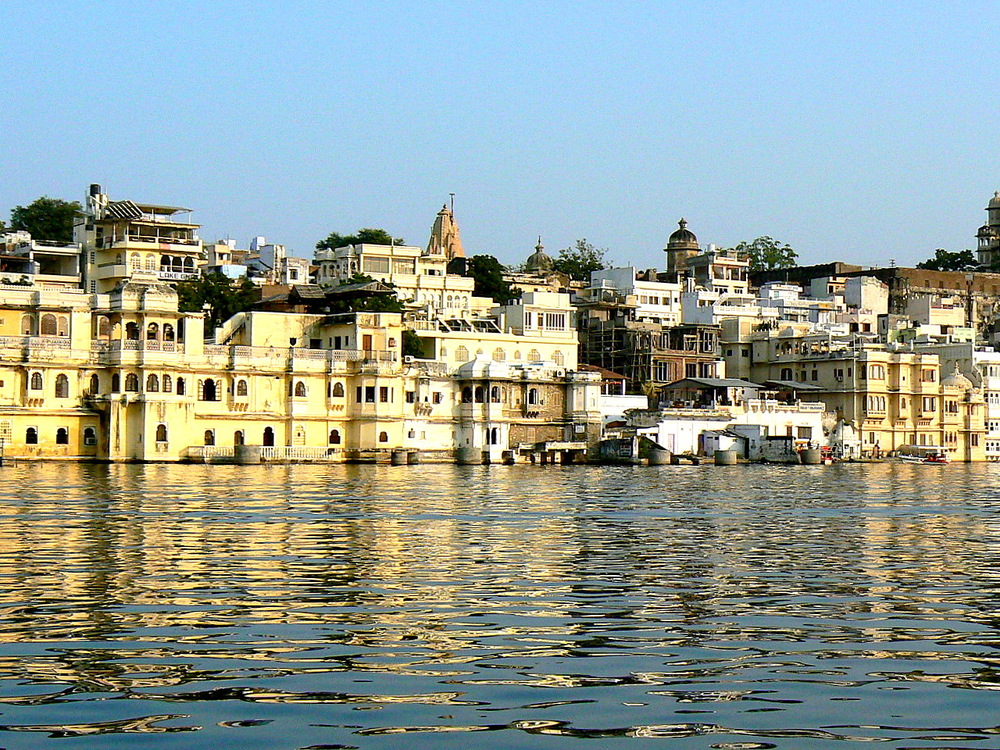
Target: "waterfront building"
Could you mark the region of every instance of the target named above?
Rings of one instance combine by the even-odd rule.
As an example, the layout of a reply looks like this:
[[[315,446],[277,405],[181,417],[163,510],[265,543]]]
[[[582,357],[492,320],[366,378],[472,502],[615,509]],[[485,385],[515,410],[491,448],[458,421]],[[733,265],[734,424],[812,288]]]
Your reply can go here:
[[[936,445],[946,447],[957,461],[984,460],[985,412],[982,392],[961,374],[942,373],[938,354],[916,351],[901,345],[885,345],[864,340],[856,334],[813,333],[804,327],[787,326],[781,329],[755,331],[751,336],[751,380],[773,384],[806,401],[824,401],[833,423],[849,422],[861,437],[863,451],[869,455],[883,455],[906,445]]]
[[[83,285],[88,292],[101,294],[110,292],[121,284],[133,280],[148,282],[162,281],[173,282],[197,277],[204,264],[202,243],[197,234],[198,225],[180,219],[190,216],[190,209],[128,200],[111,201],[98,184],[90,186],[83,211],[74,228],[74,234],[82,255]]]
[[[568,299],[564,299],[561,331],[550,317],[536,320],[530,297],[498,320],[522,321],[519,328],[496,323],[452,336],[445,331],[427,332],[428,348],[444,360],[402,357],[404,323],[400,313],[244,312],[227,321],[217,332],[216,344],[206,337],[203,314],[178,312],[176,291],[167,282],[132,279],[106,294],[90,295],[82,290],[0,286],[0,444],[4,458],[88,459],[118,461],[247,460],[387,460],[395,452],[420,454],[426,460],[541,460],[580,456],[600,437],[599,376],[575,372],[575,338]],[[480,350],[494,352],[502,345],[510,349],[510,362],[502,373],[499,361],[476,355]],[[440,340],[455,348],[450,358]]]
[[[671,452],[699,455],[711,455],[715,449],[735,448],[741,457],[751,460],[797,460],[797,450],[827,444],[823,421],[824,407],[823,403],[798,401],[786,402],[765,395],[764,388],[741,381],[685,379],[672,386],[679,390],[696,392],[723,391],[747,393],[750,397],[716,398],[706,395],[700,405],[662,405],[657,409],[629,412],[629,423],[639,435],[644,435]],[[726,433],[733,439],[724,444],[718,439]]]
[[[984,418],[985,424],[984,451],[986,461],[1000,461],[1000,353],[992,347],[979,346],[970,340],[963,341],[946,340],[939,342],[914,342],[915,349],[936,354],[939,358],[942,373],[949,375],[957,371],[966,378],[981,392],[984,404],[985,414]]]

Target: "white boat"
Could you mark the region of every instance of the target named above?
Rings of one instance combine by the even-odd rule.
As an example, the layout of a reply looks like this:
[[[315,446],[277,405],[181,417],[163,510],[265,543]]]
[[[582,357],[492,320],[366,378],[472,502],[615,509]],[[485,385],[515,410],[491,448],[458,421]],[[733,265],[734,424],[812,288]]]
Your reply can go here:
[[[897,456],[903,463],[933,464],[946,464],[950,462],[947,449],[941,446],[909,445],[900,446]]]

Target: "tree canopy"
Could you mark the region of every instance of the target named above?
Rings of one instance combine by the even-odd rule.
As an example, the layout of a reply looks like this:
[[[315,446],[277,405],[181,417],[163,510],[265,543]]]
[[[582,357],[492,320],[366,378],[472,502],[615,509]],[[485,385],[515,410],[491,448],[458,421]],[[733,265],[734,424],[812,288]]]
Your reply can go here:
[[[34,239],[72,243],[74,222],[82,208],[77,201],[68,202],[61,199],[41,196],[27,206],[16,206],[11,212],[11,229],[15,231],[28,231]]]
[[[360,244],[397,245],[402,245],[406,242],[400,237],[392,237],[385,229],[375,228],[363,228],[351,235],[342,235],[336,232],[332,232],[325,238],[316,243],[316,248],[320,250],[331,250],[341,247]]]
[[[504,276],[507,269],[492,255],[476,255],[469,259],[466,275],[472,277],[475,281],[473,294],[477,296],[489,297],[500,303],[504,303],[521,295],[519,291],[512,288]]]
[[[575,280],[589,281],[591,272],[610,267],[605,258],[607,248],[597,248],[585,239],[578,239],[573,247],[560,250],[558,257],[553,260],[553,268]]]
[[[212,331],[235,314],[246,310],[259,300],[259,289],[253,282],[245,278],[238,282],[218,272],[213,272],[192,280],[178,281],[177,288],[179,303],[179,310],[183,312],[197,312],[206,310],[206,331]]]
[[[978,267],[978,262],[973,251],[968,249],[957,252],[951,252],[940,248],[935,250],[934,256],[916,265],[917,269],[941,271],[970,271]]]
[[[743,241],[731,249],[748,256],[750,262],[749,271],[754,272],[791,268],[796,266],[798,255],[787,243],[781,243],[768,236],[761,236],[749,242]]]

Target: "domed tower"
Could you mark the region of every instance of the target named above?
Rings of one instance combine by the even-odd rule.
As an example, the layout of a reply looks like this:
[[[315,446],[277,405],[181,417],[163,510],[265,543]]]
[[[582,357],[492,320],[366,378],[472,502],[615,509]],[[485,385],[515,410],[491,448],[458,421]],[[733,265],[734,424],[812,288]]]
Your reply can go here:
[[[687,260],[701,253],[697,238],[694,233],[687,229],[687,222],[683,217],[678,222],[679,228],[671,234],[665,248],[666,256],[666,271],[671,274],[680,274],[685,271]]]
[[[990,265],[1000,259],[1000,192],[996,192],[985,209],[988,215],[986,223],[977,231],[978,247],[978,261],[984,265]]]
[[[553,261],[551,257],[545,253],[540,236],[538,242],[535,248],[535,252],[529,256],[525,263],[524,269],[528,273],[544,274],[553,271]]]

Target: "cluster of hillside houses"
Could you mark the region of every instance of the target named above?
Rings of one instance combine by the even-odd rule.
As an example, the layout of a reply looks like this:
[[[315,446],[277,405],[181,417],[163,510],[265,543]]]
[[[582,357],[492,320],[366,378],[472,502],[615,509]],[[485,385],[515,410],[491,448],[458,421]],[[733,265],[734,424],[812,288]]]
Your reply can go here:
[[[72,243],[41,242],[20,231],[0,235],[0,457],[108,461],[349,461],[568,462],[592,459],[601,439],[645,436],[667,451],[697,455],[729,447],[749,459],[774,459],[819,445],[844,458],[891,456],[903,446],[941,446],[956,461],[1000,460],[1000,274],[936,272],[909,268],[866,268],[837,263],[751,274],[747,256],[701,244],[683,220],[666,243],[664,269],[611,268],[593,272],[588,283],[558,273],[540,244],[508,281],[521,295],[502,303],[476,295],[453,210],[446,206],[436,215],[426,247],[363,244],[316,251],[313,260],[295,258],[261,236],[243,250],[231,241],[203,244],[186,208],[112,199],[92,184]],[[180,312],[175,284],[208,271],[251,279],[261,287],[261,303],[209,331],[204,312]],[[979,260],[985,268],[1000,256],[1000,196],[993,196],[978,235]],[[404,312],[335,312],[353,298],[397,294]],[[359,273],[375,281],[345,285]]]

